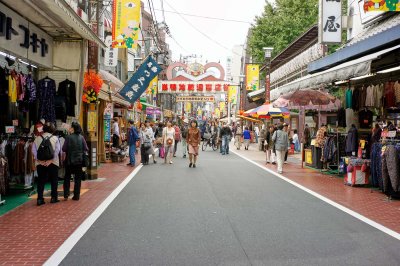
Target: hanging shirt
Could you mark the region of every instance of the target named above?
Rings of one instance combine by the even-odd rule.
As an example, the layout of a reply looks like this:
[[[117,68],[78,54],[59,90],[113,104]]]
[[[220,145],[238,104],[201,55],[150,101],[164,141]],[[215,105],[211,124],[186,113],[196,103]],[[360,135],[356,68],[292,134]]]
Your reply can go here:
[[[351,89],[349,87],[346,91],[346,109],[348,108],[352,108],[352,97],[353,93]]]
[[[385,85],[385,107],[394,107],[396,103],[395,97],[394,84],[396,83],[392,82],[387,82]]]
[[[396,102],[396,104],[400,103],[400,84],[397,80],[394,84],[394,90]]]
[[[373,85],[371,85],[366,88],[366,97],[365,106],[369,107],[373,107],[374,105],[374,91],[375,89]]]
[[[56,120],[55,103],[56,88],[56,84],[54,80],[49,78],[44,78],[38,82],[38,88],[37,93],[38,91],[39,107],[39,119],[43,118],[47,122],[53,122],[53,124]]]
[[[373,112],[369,110],[361,110],[358,115],[359,115],[359,120],[360,128],[371,128],[373,120]]]
[[[384,86],[383,84],[379,84],[375,86],[375,107],[379,108],[382,107],[382,101],[384,93]]]
[[[17,100],[17,84],[16,80],[13,75],[9,75],[8,78],[8,95],[11,103],[15,103]]]

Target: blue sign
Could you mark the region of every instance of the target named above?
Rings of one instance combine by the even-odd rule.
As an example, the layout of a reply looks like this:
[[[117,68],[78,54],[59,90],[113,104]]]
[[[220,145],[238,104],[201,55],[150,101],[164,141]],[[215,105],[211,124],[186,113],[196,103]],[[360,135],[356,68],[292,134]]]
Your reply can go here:
[[[121,90],[119,94],[130,103],[134,103],[145,91],[148,87],[150,83],[153,79],[155,77],[160,73],[162,69],[155,61],[150,55],[132,76],[130,79]]]

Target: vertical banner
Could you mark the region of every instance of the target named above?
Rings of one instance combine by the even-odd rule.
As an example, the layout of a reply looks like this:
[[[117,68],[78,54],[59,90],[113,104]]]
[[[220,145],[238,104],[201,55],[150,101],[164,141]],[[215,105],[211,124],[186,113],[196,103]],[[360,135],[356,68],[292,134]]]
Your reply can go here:
[[[128,102],[133,103],[140,98],[141,95],[145,92],[149,85],[152,80],[161,72],[161,68],[150,55],[144,61],[138,69],[132,76],[119,93],[122,97],[128,101]]]
[[[341,0],[320,0],[319,7],[319,43],[326,44],[334,44],[341,43],[342,35],[341,37],[342,31],[342,7]]]
[[[105,43],[107,47],[105,50],[104,59],[104,65],[108,67],[113,67],[117,66],[118,58],[118,49],[112,47],[112,36],[108,35],[105,39]]]
[[[260,89],[259,78],[259,65],[255,64],[247,64],[246,67],[246,90],[249,91],[255,91]]]
[[[138,39],[140,22],[141,6],[141,0],[113,0],[113,17],[112,40],[112,48],[136,48]]]
[[[233,104],[236,104],[237,102],[237,88],[239,87],[235,86],[229,86],[228,99],[229,102]]]
[[[149,85],[146,91],[146,94],[156,96],[157,91],[158,87],[158,76],[156,76],[149,84]]]

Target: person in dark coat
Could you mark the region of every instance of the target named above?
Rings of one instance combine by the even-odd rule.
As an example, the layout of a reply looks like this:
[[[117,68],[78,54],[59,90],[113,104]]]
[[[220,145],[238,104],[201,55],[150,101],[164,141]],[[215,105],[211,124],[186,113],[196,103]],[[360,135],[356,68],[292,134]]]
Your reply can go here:
[[[79,200],[80,198],[81,181],[84,173],[82,168],[84,167],[84,153],[89,151],[87,144],[84,138],[81,134],[82,133],[82,129],[79,123],[73,122],[70,129],[70,134],[66,138],[62,149],[66,154],[66,160],[65,164],[66,172],[64,182],[64,199],[67,200],[70,194],[70,185],[71,175],[74,174],[74,193],[73,200]]]
[[[346,146],[345,151],[347,155],[355,155],[357,151],[358,147],[358,130],[357,130],[355,125],[353,124],[352,124],[350,129],[346,138]]]

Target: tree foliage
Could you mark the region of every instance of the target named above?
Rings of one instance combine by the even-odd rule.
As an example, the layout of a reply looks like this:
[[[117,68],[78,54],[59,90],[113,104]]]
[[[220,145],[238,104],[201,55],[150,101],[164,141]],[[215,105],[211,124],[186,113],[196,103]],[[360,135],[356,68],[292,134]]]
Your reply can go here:
[[[317,23],[318,19],[318,0],[276,0],[274,3],[267,1],[262,15],[255,18],[255,23],[251,29],[251,33],[248,45],[254,62],[264,62],[264,56],[263,47],[274,47],[273,57],[284,49],[292,42],[313,25]]]

